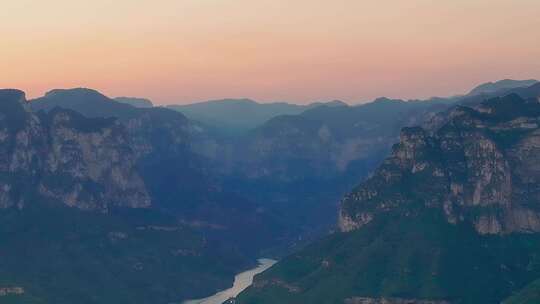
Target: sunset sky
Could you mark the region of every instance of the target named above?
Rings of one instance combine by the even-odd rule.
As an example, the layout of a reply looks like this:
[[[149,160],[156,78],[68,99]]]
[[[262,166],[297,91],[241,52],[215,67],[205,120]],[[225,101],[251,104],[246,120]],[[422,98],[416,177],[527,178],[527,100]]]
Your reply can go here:
[[[48,0],[3,0],[0,12],[0,87],[15,87],[25,90],[30,97],[38,96],[53,88],[88,87],[97,89],[110,96],[122,95],[147,97],[159,104],[182,103],[229,97],[246,97],[264,101],[288,101],[300,103],[336,99],[356,103],[382,96],[401,98],[421,98],[463,93],[478,83],[505,78],[540,78],[540,0],[212,0]]]

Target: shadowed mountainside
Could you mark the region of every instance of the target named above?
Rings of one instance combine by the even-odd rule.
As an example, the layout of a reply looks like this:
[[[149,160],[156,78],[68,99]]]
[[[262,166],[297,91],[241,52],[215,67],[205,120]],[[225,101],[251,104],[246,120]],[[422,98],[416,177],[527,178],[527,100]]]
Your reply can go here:
[[[261,103],[248,99],[223,99],[203,102],[185,105],[171,105],[166,107],[180,112],[193,120],[199,121],[205,125],[214,127],[223,134],[228,135],[241,134],[248,130],[256,127],[274,117],[281,115],[292,115],[299,114],[308,109],[323,105],[332,106],[341,106],[346,104],[340,101],[322,102],[314,103],[307,105],[299,105],[282,102],[268,103]]]
[[[540,109],[539,96],[525,99],[515,93],[483,102],[474,107],[458,106],[447,112],[442,123],[433,124],[433,129],[403,128],[400,142],[393,147],[393,151],[371,177],[343,198],[341,204],[339,225],[342,231],[313,244],[281,261],[269,270],[257,277],[253,286],[239,296],[237,303],[497,303],[526,287],[518,296],[531,298],[535,289],[534,280],[540,277],[540,266],[537,254],[540,246],[540,200],[537,187],[540,176],[538,156],[540,124]]]
[[[237,271],[250,265],[249,261],[232,246],[206,239],[175,217],[163,214],[137,166],[140,152],[126,128],[112,118],[89,118],[71,110],[55,108],[48,112],[33,113],[29,108],[22,91],[14,90],[0,90],[0,226],[1,243],[0,254],[0,283],[2,303],[102,303],[112,301],[123,303],[148,303],[149,299],[164,303],[204,295],[228,286]]]
[[[128,97],[117,97],[113,99],[118,102],[128,104],[135,107],[140,108],[149,108],[153,107],[153,102],[148,99],[144,98]]]

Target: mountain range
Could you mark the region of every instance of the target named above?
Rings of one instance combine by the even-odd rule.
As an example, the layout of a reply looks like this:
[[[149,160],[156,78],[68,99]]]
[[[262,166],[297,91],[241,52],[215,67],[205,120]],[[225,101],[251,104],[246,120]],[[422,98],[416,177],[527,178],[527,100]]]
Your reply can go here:
[[[120,303],[147,303],[151,299],[164,303],[204,294],[228,285],[233,274],[240,268],[249,266],[250,262],[233,250],[208,240],[174,217],[160,211],[144,176],[137,168],[137,161],[150,150],[141,150],[136,138],[131,138],[127,129],[112,118],[90,118],[72,110],[57,107],[48,112],[33,113],[20,90],[0,90],[0,120],[1,156],[0,169],[0,233],[3,239],[0,254],[0,281],[7,303],[102,303],[112,301]]]
[[[537,94],[533,97],[513,93],[486,100],[473,106],[456,105],[436,115],[422,126],[402,128],[399,143],[393,146],[392,152],[370,177],[341,199],[338,225],[341,230],[289,256],[258,277],[252,287],[240,295],[235,303],[428,303],[432,304],[463,303],[510,303],[537,303],[540,272],[538,256],[540,241],[539,151],[540,147],[540,86],[536,85],[526,90]]]
[[[213,127],[226,135],[236,135],[258,126],[272,118],[281,115],[294,115],[299,114],[308,109],[314,108],[322,105],[333,106],[342,106],[347,104],[341,101],[317,102],[306,105],[300,105],[283,102],[265,103],[261,103],[248,99],[222,99],[184,105],[170,105],[168,108],[181,112],[189,118]]]
[[[135,107],[142,108],[150,108],[154,106],[152,102],[148,99],[144,98],[128,97],[118,97],[114,98],[114,101],[131,105]]]
[[[539,82],[533,79],[527,80],[519,80],[505,79],[497,81],[485,83],[480,85],[476,87],[470,91],[469,95],[474,95],[489,94],[500,93],[501,91],[519,88],[529,87]]]
[[[136,98],[110,98],[93,89],[56,89],[28,102],[21,90],[0,90],[0,231],[5,242],[0,248],[0,299],[13,303],[175,303],[207,295],[230,286],[234,274],[253,265],[259,256],[284,257],[279,263],[256,278],[255,284],[234,301],[241,303],[487,303],[533,298],[539,277],[537,259],[539,221],[536,206],[537,130],[539,85],[528,81],[504,81],[480,86],[465,96],[409,101],[380,98],[367,104],[349,105],[336,101],[302,106],[284,103],[262,104],[248,100],[223,100],[176,107],[156,107],[148,100]]]

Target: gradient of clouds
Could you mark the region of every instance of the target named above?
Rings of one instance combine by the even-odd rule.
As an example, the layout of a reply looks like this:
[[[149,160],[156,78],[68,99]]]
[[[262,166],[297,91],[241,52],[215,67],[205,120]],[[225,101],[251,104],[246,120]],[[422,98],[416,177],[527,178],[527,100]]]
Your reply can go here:
[[[99,89],[110,95],[136,95],[149,97],[160,103],[185,102],[224,97],[248,97],[264,100],[288,100],[300,102],[328,99],[340,99],[356,102],[383,95],[406,98],[425,97],[463,92],[475,83],[503,78],[540,78],[540,0],[456,0],[450,1],[406,0],[288,0],[162,0],[158,1],[136,0],[59,0],[43,1],[17,0],[2,4],[0,15],[0,71],[0,87],[20,87],[34,97],[53,87],[87,86]]]

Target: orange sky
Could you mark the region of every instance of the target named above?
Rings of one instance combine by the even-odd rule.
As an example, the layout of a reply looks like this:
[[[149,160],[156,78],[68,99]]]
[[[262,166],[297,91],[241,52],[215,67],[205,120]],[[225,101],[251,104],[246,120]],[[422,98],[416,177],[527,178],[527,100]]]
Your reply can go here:
[[[540,78],[540,0],[532,0],[203,0],[4,0],[0,12],[0,87],[15,87],[25,90],[30,97],[39,96],[49,89],[81,86],[95,88],[110,96],[125,95],[147,97],[160,104],[181,103],[228,97],[248,97],[263,101],[285,100],[302,103],[319,100],[340,99],[355,103],[381,96],[405,98],[420,98],[465,92],[477,83],[505,78]]]

